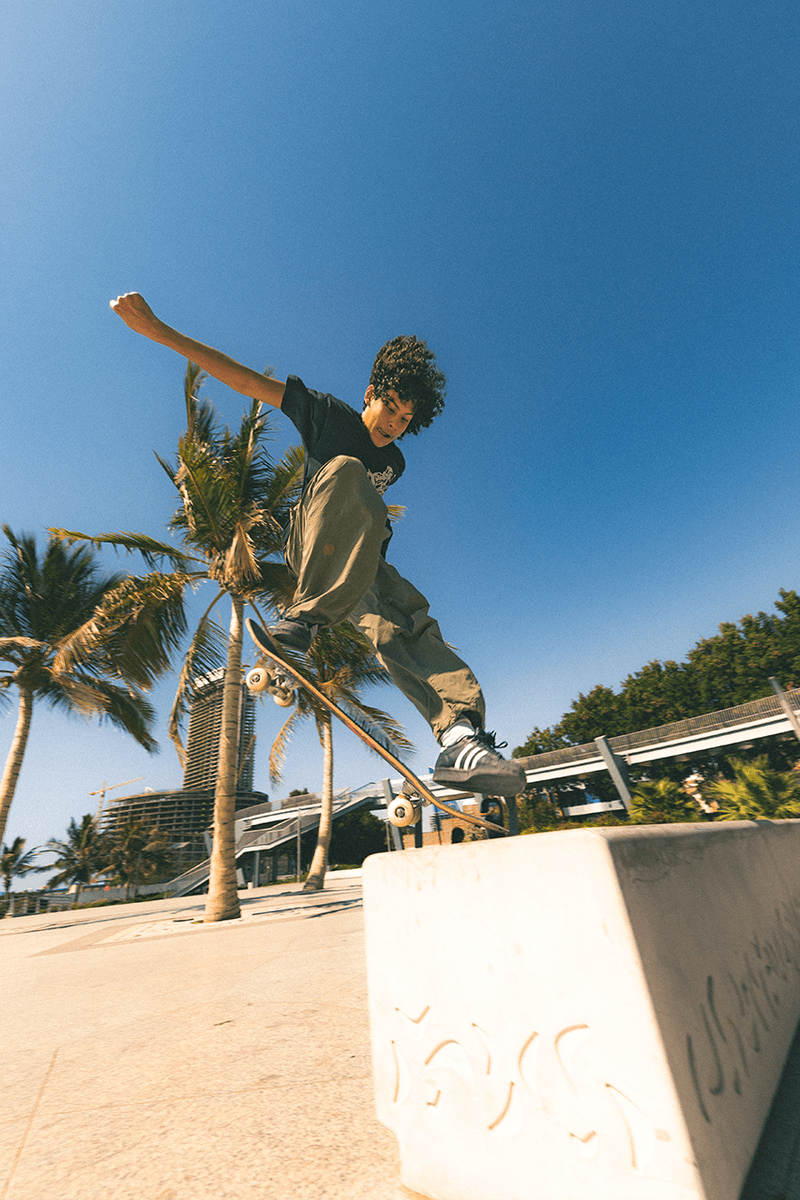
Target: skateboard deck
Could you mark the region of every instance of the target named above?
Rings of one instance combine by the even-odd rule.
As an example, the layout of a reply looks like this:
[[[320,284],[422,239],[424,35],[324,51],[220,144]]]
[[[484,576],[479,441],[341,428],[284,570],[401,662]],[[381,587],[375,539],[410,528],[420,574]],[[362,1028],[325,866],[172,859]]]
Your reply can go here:
[[[275,665],[272,671],[259,666],[249,672],[246,681],[249,690],[256,693],[264,691],[271,692],[277,703],[285,707],[292,703],[293,693],[296,687],[302,687],[326,708],[405,780],[403,790],[388,807],[389,821],[401,828],[416,823],[421,817],[421,806],[431,804],[450,816],[491,832],[508,835],[509,830],[488,820],[459,811],[437,798],[400,759],[382,745],[304,676],[301,668],[289,659],[284,648],[275,643],[268,632],[248,618],[246,624],[249,634],[267,662]]]

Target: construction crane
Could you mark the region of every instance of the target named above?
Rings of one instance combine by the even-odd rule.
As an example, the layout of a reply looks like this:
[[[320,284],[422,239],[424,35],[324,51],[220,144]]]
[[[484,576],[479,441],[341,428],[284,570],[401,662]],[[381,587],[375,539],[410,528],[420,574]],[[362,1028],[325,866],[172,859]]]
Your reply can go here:
[[[106,792],[132,783],[141,781],[144,777],[139,777],[136,779],[129,780],[118,784],[108,786],[105,780],[101,789],[89,793],[90,796],[99,795],[100,799],[94,823],[98,824],[101,816]]]

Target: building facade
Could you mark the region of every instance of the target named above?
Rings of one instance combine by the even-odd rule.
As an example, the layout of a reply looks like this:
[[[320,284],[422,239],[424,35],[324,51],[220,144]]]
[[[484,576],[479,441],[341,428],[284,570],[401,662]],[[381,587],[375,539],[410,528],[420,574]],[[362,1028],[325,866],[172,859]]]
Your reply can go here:
[[[183,784],[183,790],[194,791],[214,788],[216,784],[222,716],[224,670],[220,669],[195,681],[193,698],[191,703]],[[243,682],[241,688],[239,754],[237,791],[252,792],[255,742],[255,701]]]
[[[208,833],[212,824],[221,727],[224,671],[220,669],[195,681],[194,694],[191,703],[182,789],[150,791],[109,801],[100,818],[100,828],[112,836],[131,822],[144,822],[150,827],[156,826],[168,834],[173,850],[173,860],[169,878],[208,856]],[[243,682],[241,686],[239,755],[236,811],[268,802],[268,795],[253,790],[255,736],[255,701]]]

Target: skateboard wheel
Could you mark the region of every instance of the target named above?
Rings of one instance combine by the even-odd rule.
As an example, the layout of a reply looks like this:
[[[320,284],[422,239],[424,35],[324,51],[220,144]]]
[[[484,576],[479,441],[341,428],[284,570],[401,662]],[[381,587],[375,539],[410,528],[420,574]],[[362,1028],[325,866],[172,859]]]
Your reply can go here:
[[[249,691],[256,694],[263,692],[268,687],[270,678],[269,673],[262,667],[256,667],[249,671],[246,677],[246,685]]]
[[[421,809],[419,804],[412,801],[408,796],[397,796],[388,806],[387,810],[389,822],[400,828],[415,824],[420,819]]]
[[[273,694],[273,699],[276,705],[283,707],[287,707],[291,706],[294,700],[294,690],[289,689],[282,687],[277,687]]]

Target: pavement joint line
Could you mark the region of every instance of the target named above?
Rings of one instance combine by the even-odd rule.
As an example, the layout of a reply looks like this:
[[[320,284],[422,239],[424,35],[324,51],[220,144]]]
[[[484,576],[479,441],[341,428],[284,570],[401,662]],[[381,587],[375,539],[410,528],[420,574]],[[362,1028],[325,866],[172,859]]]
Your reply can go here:
[[[54,1052],[30,1115],[12,1163],[10,1171],[0,1196],[0,1200],[4,1200],[12,1183],[39,1109],[59,1052],[59,1046]]]

